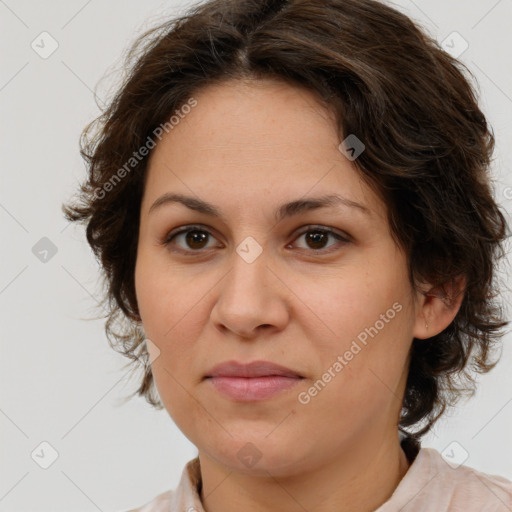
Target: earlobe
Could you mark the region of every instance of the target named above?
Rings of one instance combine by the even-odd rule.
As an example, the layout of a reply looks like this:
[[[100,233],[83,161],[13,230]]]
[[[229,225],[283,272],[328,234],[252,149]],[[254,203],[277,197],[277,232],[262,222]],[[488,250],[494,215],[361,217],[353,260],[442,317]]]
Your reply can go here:
[[[466,284],[466,280],[465,276],[461,275],[448,282],[441,286],[435,288],[428,285],[424,287],[427,291],[420,292],[416,321],[413,336],[419,339],[425,339],[430,338],[438,334],[448,327],[454,319],[458,312],[465,294]]]

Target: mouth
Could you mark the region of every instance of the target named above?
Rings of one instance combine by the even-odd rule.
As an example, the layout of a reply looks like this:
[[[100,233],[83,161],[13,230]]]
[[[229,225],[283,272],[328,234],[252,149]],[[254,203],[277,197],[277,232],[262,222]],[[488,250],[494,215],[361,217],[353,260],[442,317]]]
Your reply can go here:
[[[205,378],[226,377],[253,378],[277,376],[281,377],[298,378],[303,377],[299,373],[289,368],[267,361],[254,361],[246,364],[235,361],[228,361],[214,366]]]
[[[236,401],[256,401],[268,399],[277,394],[296,386],[304,377],[294,370],[266,361],[255,361],[248,364],[242,364],[235,361],[229,361],[216,366],[205,376],[205,380],[211,383],[214,389],[224,395]]]

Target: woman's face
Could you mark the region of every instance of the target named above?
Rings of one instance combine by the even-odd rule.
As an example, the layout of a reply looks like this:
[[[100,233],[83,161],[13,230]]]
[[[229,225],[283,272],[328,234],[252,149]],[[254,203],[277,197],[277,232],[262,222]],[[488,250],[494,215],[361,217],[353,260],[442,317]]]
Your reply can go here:
[[[407,371],[410,343],[424,325],[408,280],[406,257],[393,243],[384,204],[358,176],[353,163],[341,152],[333,118],[308,91],[275,81],[234,82],[208,87],[195,97],[197,105],[161,139],[151,155],[143,200],[135,276],[138,306],[153,361],[152,372],[162,401],[174,421],[201,453],[232,469],[253,474],[269,471],[274,475],[286,475],[340,458],[359,445],[375,450],[385,437],[395,436]],[[214,366],[233,361],[243,364],[262,360],[291,369],[293,376],[265,377],[216,376]],[[174,200],[150,208],[165,194],[179,194],[191,199],[188,207]],[[335,195],[343,199],[315,209],[308,202]],[[207,202],[219,215],[193,207]],[[171,235],[186,228],[190,232]]]

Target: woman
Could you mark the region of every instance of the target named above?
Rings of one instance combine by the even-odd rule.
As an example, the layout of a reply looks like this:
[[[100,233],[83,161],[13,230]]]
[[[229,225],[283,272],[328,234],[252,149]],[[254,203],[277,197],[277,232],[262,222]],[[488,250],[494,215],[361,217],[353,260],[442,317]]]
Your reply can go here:
[[[110,313],[106,327],[112,346],[145,368],[138,394],[167,412],[198,450],[198,457],[187,464],[177,489],[159,495],[137,511],[326,510],[349,511],[512,510],[512,483],[501,476],[487,475],[420,445],[421,438],[472,383],[471,365],[483,373],[493,368],[492,351],[506,324],[495,298],[495,270],[507,232],[506,222],[490,191],[488,171],[494,139],[461,66],[401,13],[373,0],[223,1],[209,1],[143,35],[130,53],[128,78],[101,118],[99,135],[86,140],[82,151],[91,171],[81,190],[82,203],[64,207],[68,220],[87,221],[87,238],[105,270]],[[451,447],[454,459],[460,458],[461,445]],[[124,331],[117,321],[130,320]]]

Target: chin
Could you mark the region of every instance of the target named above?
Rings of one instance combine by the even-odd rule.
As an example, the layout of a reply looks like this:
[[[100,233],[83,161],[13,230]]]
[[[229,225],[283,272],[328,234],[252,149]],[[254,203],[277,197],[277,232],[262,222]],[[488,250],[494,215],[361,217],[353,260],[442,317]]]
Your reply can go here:
[[[298,440],[294,441],[288,436],[288,443],[283,436],[276,436],[271,440],[268,431],[263,435],[248,435],[246,431],[244,435],[232,438],[228,436],[223,442],[208,443],[207,449],[200,451],[206,452],[208,456],[232,471],[239,473],[256,476],[274,476],[284,477],[295,473],[300,469],[301,461],[308,460],[307,454],[298,453],[296,447],[304,444]]]

